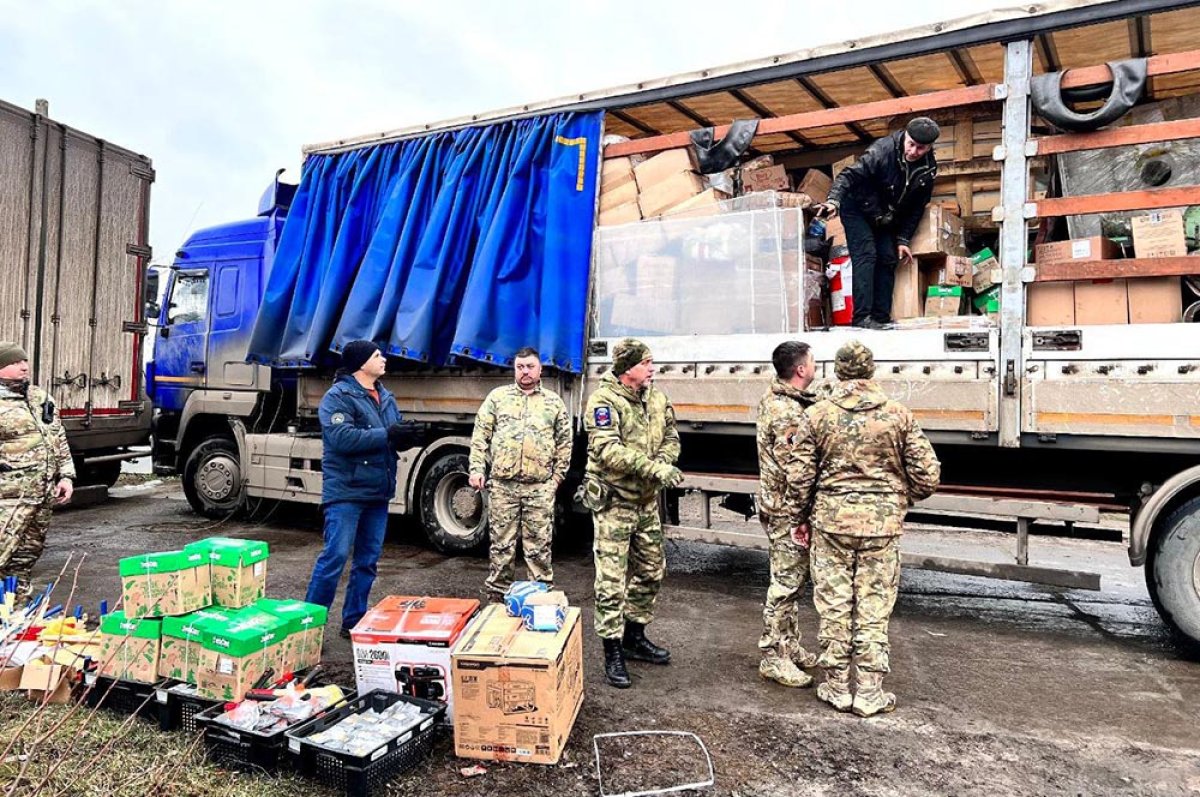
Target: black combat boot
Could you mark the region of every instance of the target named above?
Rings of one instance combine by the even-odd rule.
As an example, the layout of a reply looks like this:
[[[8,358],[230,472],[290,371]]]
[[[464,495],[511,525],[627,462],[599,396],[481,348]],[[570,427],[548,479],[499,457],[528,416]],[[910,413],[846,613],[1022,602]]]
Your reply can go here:
[[[670,664],[670,651],[654,644],[645,635],[645,628],[644,624],[627,621],[622,642],[625,654],[628,658],[663,665]]]
[[[632,684],[626,666],[621,644],[621,640],[604,638],[603,642],[605,662],[605,674],[607,682],[612,686],[620,689],[629,688]]]

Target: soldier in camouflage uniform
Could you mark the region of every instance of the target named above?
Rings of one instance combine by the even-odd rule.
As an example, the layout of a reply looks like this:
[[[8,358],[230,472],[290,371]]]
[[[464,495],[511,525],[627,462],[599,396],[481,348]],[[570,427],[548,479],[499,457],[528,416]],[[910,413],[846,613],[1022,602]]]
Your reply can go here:
[[[776,376],[759,403],[757,421],[757,442],[760,477],[760,488],[757,499],[759,517],[770,544],[770,581],[763,613],[764,629],[758,644],[762,657],[758,671],[763,677],[790,687],[811,686],[812,677],[799,668],[814,668],[818,657],[802,648],[797,623],[798,603],[809,569],[808,545],[799,545],[793,539],[793,532],[802,522],[802,508],[796,503],[795,484],[801,463],[796,456],[796,440],[805,409],[817,400],[816,394],[808,390],[815,376],[815,364],[809,345],[796,341],[788,341],[777,346],[772,355]]]
[[[40,388],[30,384],[28,358],[23,349],[13,342],[0,342],[0,575],[18,576],[20,592],[29,594],[32,569],[42,552],[53,505],[67,503],[72,495],[75,471],[65,432],[52,399]]]
[[[664,542],[657,502],[662,489],[677,486],[684,477],[675,465],[681,449],[673,409],[666,395],[651,384],[655,369],[650,349],[637,339],[623,339],[614,346],[612,368],[588,400],[584,418],[589,440],[585,481],[582,489],[584,503],[595,515],[595,628],[604,645],[606,679],[613,687],[628,688],[631,684],[624,658],[668,664],[670,652],[648,640],[644,628],[653,619],[655,601],[665,574]]]
[[[907,508],[936,491],[940,477],[940,463],[909,409],[887,397],[873,380],[874,364],[872,352],[856,340],[837,350],[834,372],[840,381],[827,397],[806,411],[797,447],[802,465],[796,482],[799,504],[804,507],[812,532],[812,572],[815,604],[819,615],[820,664],[827,678],[817,689],[817,697],[838,709],[866,716],[895,709],[895,696],[882,690],[883,675],[889,671],[888,622],[895,603],[900,571],[899,541]],[[854,688],[850,678],[850,663],[855,667]]]
[[[553,584],[551,553],[556,490],[566,476],[571,457],[572,429],[566,406],[558,395],[541,385],[541,360],[537,351],[527,347],[517,351],[514,363],[515,383],[489,392],[477,414],[472,439],[469,465],[471,485],[477,490],[489,489],[490,566],[485,588],[489,600],[500,600],[512,582],[517,545],[520,540],[530,579]]]

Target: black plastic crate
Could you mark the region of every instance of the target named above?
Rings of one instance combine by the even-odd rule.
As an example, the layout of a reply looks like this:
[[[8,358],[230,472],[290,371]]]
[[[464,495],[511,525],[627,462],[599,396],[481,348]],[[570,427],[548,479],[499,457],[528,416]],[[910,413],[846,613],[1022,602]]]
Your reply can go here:
[[[185,682],[171,680],[160,685],[156,694],[157,710],[160,727],[163,731],[171,731],[180,730],[189,735],[194,735],[202,729],[197,719],[198,715],[218,705],[223,705],[224,701],[212,699],[176,691],[175,687],[186,685]]]
[[[444,704],[380,690],[374,690],[323,716],[309,721],[287,732],[289,750],[298,760],[298,767],[301,772],[348,795],[370,795],[373,790],[381,789],[396,776],[414,767],[427,756],[441,728],[446,708]],[[331,727],[350,715],[372,710],[381,711],[400,701],[415,704],[430,714],[419,725],[364,756],[331,750],[308,741],[308,737]]]
[[[338,709],[333,707],[291,727],[269,733],[234,728],[215,720],[226,710],[223,702],[196,715],[195,720],[203,730],[204,740],[209,759],[223,768],[241,771],[273,774],[294,764],[287,754],[288,742],[286,736],[289,730],[296,730]],[[354,691],[346,691],[346,701],[354,700]]]
[[[98,707],[125,716],[135,714],[150,721],[157,721],[156,689],[158,685],[114,678],[92,672],[84,674],[84,702],[94,708]]]

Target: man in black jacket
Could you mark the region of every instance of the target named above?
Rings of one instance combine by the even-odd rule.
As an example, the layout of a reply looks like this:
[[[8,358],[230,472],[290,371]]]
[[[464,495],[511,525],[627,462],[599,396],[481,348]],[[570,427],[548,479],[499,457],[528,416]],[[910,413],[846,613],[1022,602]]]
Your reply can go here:
[[[840,173],[834,182],[826,202],[817,209],[819,216],[828,217],[840,214],[853,266],[853,326],[872,329],[886,328],[890,324],[896,266],[912,259],[910,242],[931,197],[937,167],[932,148],[940,133],[938,125],[928,117],[918,117],[910,121],[905,129],[874,142],[857,162]]]

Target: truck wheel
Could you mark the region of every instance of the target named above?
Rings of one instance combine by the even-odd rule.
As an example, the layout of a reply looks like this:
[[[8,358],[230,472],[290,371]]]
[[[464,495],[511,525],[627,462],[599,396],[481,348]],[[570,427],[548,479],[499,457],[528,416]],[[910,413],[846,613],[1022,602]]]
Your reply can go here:
[[[228,517],[240,507],[243,497],[242,476],[240,472],[240,460],[234,441],[227,438],[215,437],[202,441],[190,454],[183,469],[182,480],[185,496],[194,511],[208,518],[221,519]]]
[[[426,537],[438,551],[448,554],[474,553],[482,550],[488,536],[487,517],[482,497],[469,484],[469,456],[459,451],[448,451],[435,458],[422,477],[418,493],[419,518]]]
[[[80,483],[90,485],[102,485],[112,488],[120,478],[122,461],[112,461],[85,465],[78,472],[80,476]]]
[[[1158,528],[1145,569],[1147,585],[1153,601],[1159,613],[1177,635],[1185,648],[1192,654],[1200,654],[1200,498],[1195,498],[1180,506],[1165,519]]]

